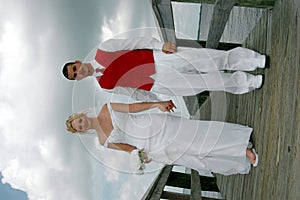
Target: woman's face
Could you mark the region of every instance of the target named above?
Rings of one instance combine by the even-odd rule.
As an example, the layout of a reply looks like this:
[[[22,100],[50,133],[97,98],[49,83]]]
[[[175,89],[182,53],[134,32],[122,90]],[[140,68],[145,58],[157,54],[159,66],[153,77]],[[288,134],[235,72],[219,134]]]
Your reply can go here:
[[[72,127],[78,131],[81,132],[86,132],[89,128],[90,130],[90,122],[89,118],[85,115],[83,115],[79,117],[72,121]]]

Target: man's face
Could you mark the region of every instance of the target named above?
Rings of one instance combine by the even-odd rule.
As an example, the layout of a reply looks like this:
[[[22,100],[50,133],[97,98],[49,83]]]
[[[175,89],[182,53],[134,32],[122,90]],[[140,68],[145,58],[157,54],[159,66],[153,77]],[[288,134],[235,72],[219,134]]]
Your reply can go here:
[[[74,64],[67,66],[68,74],[69,79],[74,80],[81,80],[86,77],[90,75],[91,73],[91,71],[88,66],[80,61],[76,61]]]

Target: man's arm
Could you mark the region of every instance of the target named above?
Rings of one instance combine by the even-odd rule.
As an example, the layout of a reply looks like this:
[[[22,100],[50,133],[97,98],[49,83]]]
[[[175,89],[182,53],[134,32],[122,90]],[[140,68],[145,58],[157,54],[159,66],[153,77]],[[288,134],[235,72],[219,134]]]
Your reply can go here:
[[[99,49],[106,51],[113,51],[126,50],[143,49],[160,50],[166,53],[172,53],[176,51],[176,45],[172,43],[168,42],[165,43],[161,42],[154,38],[142,37],[134,37],[136,38],[120,39],[110,39],[100,44]]]
[[[154,108],[159,108],[161,111],[166,112],[174,112],[174,110],[172,109],[176,108],[176,107],[172,101],[173,100],[168,100],[170,101],[152,102],[145,102],[129,104],[117,103],[111,103],[111,106],[114,111],[122,112],[127,113],[135,113],[140,112]]]

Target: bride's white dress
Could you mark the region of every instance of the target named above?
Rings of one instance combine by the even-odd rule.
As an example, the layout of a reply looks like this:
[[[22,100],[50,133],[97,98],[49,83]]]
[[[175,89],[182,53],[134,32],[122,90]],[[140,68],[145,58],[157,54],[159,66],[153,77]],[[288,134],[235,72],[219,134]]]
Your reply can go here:
[[[162,113],[144,113],[142,114],[124,113],[113,111],[109,103],[108,106],[114,128],[104,145],[105,147],[109,143],[124,143],[132,145],[140,149],[144,148],[148,153],[150,158],[154,161],[166,164],[172,164],[185,166],[197,170],[208,170],[212,172],[227,175],[239,173],[244,174],[248,173],[250,169],[250,162],[246,156],[246,148],[253,128],[236,124],[213,121],[205,121],[184,119],[170,114]]]

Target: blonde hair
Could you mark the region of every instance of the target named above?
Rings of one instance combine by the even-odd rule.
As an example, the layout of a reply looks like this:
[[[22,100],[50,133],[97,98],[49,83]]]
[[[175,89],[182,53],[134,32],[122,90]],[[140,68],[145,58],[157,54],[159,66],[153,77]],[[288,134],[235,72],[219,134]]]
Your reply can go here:
[[[86,116],[86,113],[75,113],[71,115],[70,115],[68,119],[66,120],[66,124],[67,130],[73,133],[76,133],[77,132],[82,134],[86,132],[79,131],[75,129],[72,125],[72,123],[74,120],[83,116]]]

